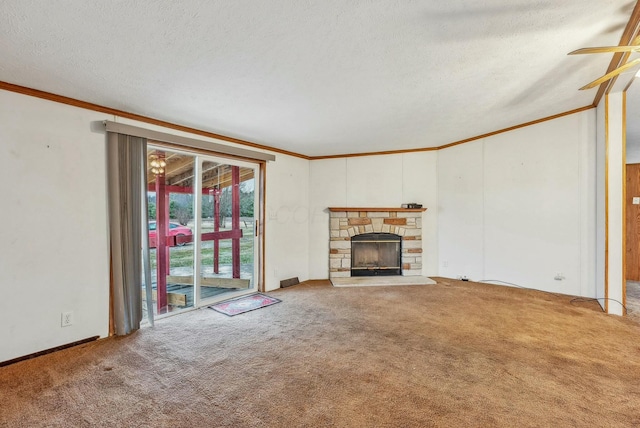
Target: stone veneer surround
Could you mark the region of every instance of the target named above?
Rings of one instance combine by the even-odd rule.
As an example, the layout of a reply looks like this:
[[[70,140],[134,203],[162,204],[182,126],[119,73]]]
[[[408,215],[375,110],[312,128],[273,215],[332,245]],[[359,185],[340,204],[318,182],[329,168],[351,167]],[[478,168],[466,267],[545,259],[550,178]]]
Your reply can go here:
[[[366,233],[392,233],[402,237],[402,276],[422,276],[422,215],[426,208],[414,209],[390,208],[329,208],[330,214],[329,278],[340,278],[351,277],[351,237]]]

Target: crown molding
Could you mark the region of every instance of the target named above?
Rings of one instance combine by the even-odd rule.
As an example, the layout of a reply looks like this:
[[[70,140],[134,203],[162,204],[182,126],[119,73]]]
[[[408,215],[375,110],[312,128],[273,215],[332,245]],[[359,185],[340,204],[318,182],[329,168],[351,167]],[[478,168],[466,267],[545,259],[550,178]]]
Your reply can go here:
[[[291,156],[307,160],[320,160],[342,158],[385,155],[411,153],[440,150],[474,141],[554,119],[592,109],[596,105],[589,105],[579,108],[495,131],[435,147],[430,147],[369,152],[318,156],[310,156],[234,138],[148,117],[63,96],[35,89],[0,81],[0,89],[85,109],[109,114],[167,128],[191,133],[197,135],[216,139],[241,145]]]
[[[576,109],[549,116],[532,121],[520,124],[488,133],[465,139],[439,146],[426,148],[407,149],[388,151],[384,151],[361,153],[320,156],[311,156],[309,160],[319,160],[341,158],[369,156],[397,154],[440,150],[459,145],[511,131],[530,126],[547,121],[593,109],[594,105],[588,105],[583,107]]]
[[[0,81],[0,89],[38,98],[85,109],[117,116],[176,130],[187,132],[198,135],[254,148],[288,155],[309,160],[308,156],[293,152],[218,134],[157,119],[91,103],[64,96],[59,95],[48,92]]]

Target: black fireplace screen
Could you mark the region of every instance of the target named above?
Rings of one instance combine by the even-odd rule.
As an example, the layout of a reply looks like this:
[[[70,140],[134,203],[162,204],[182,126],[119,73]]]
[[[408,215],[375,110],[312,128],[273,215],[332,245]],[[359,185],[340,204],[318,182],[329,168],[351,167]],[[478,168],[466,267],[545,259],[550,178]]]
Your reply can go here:
[[[395,234],[383,233],[370,233],[353,236],[351,239],[351,276],[399,275],[401,275],[401,237]]]

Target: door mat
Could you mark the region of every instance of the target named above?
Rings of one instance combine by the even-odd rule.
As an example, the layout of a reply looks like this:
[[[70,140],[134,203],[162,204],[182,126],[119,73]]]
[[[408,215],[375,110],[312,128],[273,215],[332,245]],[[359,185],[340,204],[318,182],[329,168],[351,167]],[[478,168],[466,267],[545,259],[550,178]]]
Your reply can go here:
[[[258,309],[281,302],[281,300],[259,293],[219,303],[208,307],[216,311],[224,314],[228,316],[233,316]]]

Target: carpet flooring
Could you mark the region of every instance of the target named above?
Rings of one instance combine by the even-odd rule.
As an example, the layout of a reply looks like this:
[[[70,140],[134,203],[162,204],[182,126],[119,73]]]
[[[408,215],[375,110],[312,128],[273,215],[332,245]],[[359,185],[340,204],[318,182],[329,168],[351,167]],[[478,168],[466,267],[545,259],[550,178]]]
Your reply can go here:
[[[106,339],[0,368],[0,427],[318,427],[524,427],[529,426],[560,427],[627,427],[640,425],[640,324],[632,319],[605,315],[594,302],[570,304],[571,297],[491,285],[436,278],[436,285],[336,288],[327,281],[310,282],[269,293],[283,302],[268,308],[231,318],[207,308],[168,318],[127,337]]]

